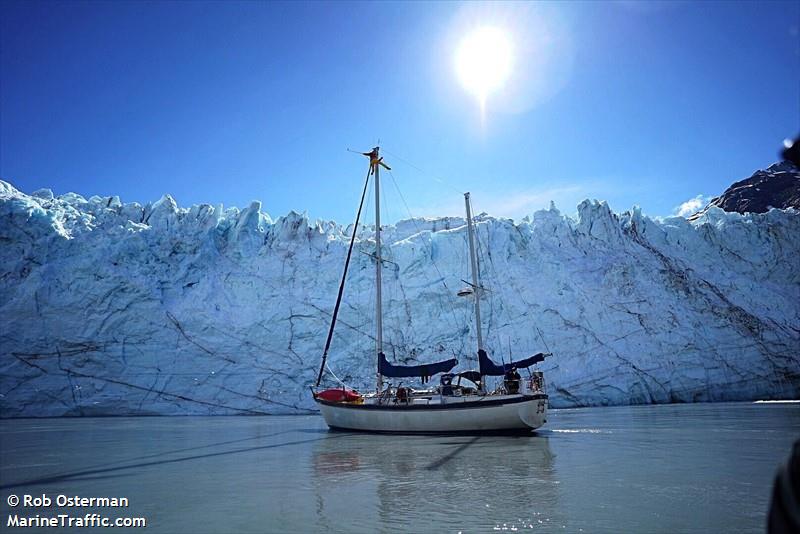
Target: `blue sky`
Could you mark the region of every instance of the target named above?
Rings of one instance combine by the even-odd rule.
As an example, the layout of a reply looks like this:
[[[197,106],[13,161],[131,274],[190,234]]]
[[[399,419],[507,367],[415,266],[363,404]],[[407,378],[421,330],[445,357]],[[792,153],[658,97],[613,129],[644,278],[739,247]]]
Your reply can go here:
[[[48,186],[57,194],[73,191],[85,196],[118,194],[125,201],[149,202],[169,192],[184,206],[199,202],[244,207],[257,198],[274,218],[294,209],[315,218],[352,221],[367,161],[345,149],[370,149],[379,138],[393,173],[384,177],[388,220],[409,216],[391,181],[396,180],[413,215],[461,215],[461,190],[472,190],[475,210],[517,218],[547,206],[552,198],[563,212],[572,213],[583,198],[605,199],[618,212],[639,204],[648,215],[665,216],[690,197],[720,194],[728,185],[775,161],[783,138],[797,136],[800,123],[800,9],[798,2],[666,3],[609,2],[533,4],[386,3],[148,2],[6,2],[0,6],[0,176],[25,192]],[[490,97],[483,121],[474,98],[460,86],[453,67],[457,43],[472,28],[485,24],[507,28],[518,58],[504,93]]]

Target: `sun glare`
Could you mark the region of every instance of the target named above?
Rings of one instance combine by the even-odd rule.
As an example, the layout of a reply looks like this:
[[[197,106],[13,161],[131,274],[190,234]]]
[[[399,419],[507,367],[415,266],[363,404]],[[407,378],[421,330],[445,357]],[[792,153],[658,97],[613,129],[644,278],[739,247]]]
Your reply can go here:
[[[511,42],[506,32],[496,27],[481,27],[473,31],[463,38],[458,48],[456,56],[456,70],[459,78],[464,88],[478,98],[483,109],[488,96],[502,87],[511,73],[513,59]]]

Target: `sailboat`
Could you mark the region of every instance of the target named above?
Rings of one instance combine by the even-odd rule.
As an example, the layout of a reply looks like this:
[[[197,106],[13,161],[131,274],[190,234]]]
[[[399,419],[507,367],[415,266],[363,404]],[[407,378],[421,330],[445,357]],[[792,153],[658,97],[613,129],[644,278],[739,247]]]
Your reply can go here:
[[[458,362],[456,358],[427,364],[405,366],[390,364],[383,351],[381,276],[380,169],[391,169],[379,154],[380,148],[375,146],[372,151],[362,153],[370,162],[350,243],[318,375],[312,394],[328,426],[332,429],[369,432],[411,434],[503,432],[530,432],[546,423],[548,401],[542,372],[534,372],[524,381],[516,370],[527,368],[543,361],[550,354],[540,353],[516,362],[497,364],[487,354],[481,330],[480,303],[484,288],[480,285],[470,198],[469,192],[464,194],[465,200],[472,283],[458,294],[473,298],[475,318],[479,369],[452,373]],[[374,180],[375,199],[376,319],[376,348],[377,381],[375,392],[362,394],[344,386],[319,390],[323,377],[336,323],[359,222],[370,177]],[[438,387],[419,390],[392,384],[391,379],[421,377],[424,381],[438,375]],[[504,376],[502,384],[491,392],[486,389],[487,376]]]

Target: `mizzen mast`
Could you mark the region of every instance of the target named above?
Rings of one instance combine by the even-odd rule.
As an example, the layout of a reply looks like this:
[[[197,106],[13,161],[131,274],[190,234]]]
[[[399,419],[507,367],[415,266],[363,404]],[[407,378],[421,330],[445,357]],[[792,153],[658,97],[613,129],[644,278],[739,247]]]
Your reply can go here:
[[[471,264],[472,284],[474,291],[474,302],[478,348],[480,350],[484,350],[481,328],[480,307],[481,286],[479,285],[478,274],[478,268],[477,259],[475,251],[473,223],[471,209],[470,192],[464,193],[466,207],[469,247]]]
[[[474,300],[475,320],[479,355],[484,349],[481,327],[480,304],[480,299],[482,292],[482,288],[479,284],[478,275],[478,267],[477,258],[475,250],[473,222],[471,209],[470,192],[464,193],[467,219],[468,237],[471,265],[472,283]],[[481,379],[481,390],[485,388]]]

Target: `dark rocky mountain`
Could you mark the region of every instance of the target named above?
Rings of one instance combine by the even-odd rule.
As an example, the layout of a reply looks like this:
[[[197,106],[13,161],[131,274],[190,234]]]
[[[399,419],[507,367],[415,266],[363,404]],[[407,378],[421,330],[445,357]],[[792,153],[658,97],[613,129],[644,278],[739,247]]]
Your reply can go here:
[[[763,170],[758,170],[750,177],[733,184],[721,195],[715,198],[705,208],[689,217],[689,221],[695,219],[707,211],[710,206],[716,206],[726,211],[744,213],[748,212],[763,213],[774,207],[781,209],[794,208],[800,210],[800,168],[788,161],[776,163]]]

